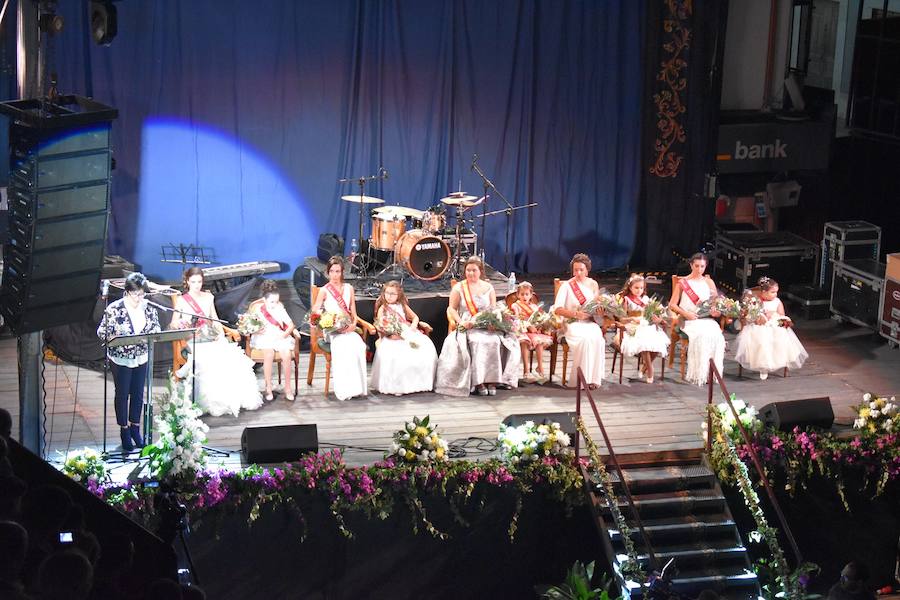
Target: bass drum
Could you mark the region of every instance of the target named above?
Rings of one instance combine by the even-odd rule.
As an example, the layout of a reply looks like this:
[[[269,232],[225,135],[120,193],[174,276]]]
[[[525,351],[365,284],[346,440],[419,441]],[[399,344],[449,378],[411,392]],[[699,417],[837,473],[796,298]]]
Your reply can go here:
[[[397,263],[405,268],[415,277],[422,280],[429,281],[440,278],[449,267],[451,256],[449,246],[438,238],[419,230],[411,230],[400,238],[395,247],[395,259]]]

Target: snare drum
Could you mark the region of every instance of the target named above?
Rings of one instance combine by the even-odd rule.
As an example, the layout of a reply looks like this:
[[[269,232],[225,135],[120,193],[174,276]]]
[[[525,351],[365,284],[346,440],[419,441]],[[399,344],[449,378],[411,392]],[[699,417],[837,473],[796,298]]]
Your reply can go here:
[[[428,281],[440,278],[449,267],[451,255],[448,245],[438,238],[420,230],[411,230],[402,236],[395,247],[395,259],[397,263],[404,267],[416,278]]]
[[[382,250],[391,251],[406,231],[406,223],[405,219],[390,213],[373,213],[372,218],[372,230],[371,245],[375,248]]]
[[[434,233],[443,231],[446,227],[446,214],[436,212],[432,210],[424,211],[421,222],[422,224],[422,228],[425,232]]]

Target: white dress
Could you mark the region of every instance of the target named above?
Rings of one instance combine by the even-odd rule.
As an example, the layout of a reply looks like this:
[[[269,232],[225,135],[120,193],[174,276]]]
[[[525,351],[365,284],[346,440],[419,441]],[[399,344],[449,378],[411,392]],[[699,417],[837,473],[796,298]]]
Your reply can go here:
[[[572,381],[576,380],[577,369],[581,368],[588,384],[600,385],[605,371],[605,341],[602,329],[595,320],[592,318],[584,321],[576,321],[565,325],[563,336],[569,347],[573,362],[572,373]],[[570,310],[580,309],[581,304],[571,288],[568,280],[559,287],[553,308],[564,308]],[[591,301],[596,295],[591,287],[579,284],[572,279],[571,281],[580,288],[586,303]]]
[[[623,353],[627,356],[634,356],[642,352],[666,353],[670,342],[668,334],[660,326],[650,323],[641,316],[640,321],[633,328],[633,333],[629,333],[632,327],[627,328],[622,338],[621,347]],[[644,306],[638,304],[626,295],[625,300],[625,311],[643,311]],[[645,295],[641,299],[645,306],[651,299]]]
[[[255,310],[263,324],[263,329],[253,334],[250,339],[251,348],[263,350],[273,350],[276,352],[289,351],[293,351],[295,342],[293,334],[285,337],[283,330],[267,320],[261,311],[264,305],[260,304]],[[280,303],[268,314],[279,323],[286,324],[292,322],[283,305]]]
[[[799,369],[808,357],[808,354],[792,329],[780,326],[778,310],[781,301],[777,298],[761,303],[766,314],[770,317],[765,325],[746,324],[737,338],[737,348],[735,360],[745,368],[763,373],[777,371],[786,367],[790,369]]]
[[[712,357],[719,372],[723,372],[725,348],[725,340],[717,320],[710,318],[702,318],[693,320],[685,320],[681,328],[689,339],[686,376],[687,381],[699,385],[703,385],[707,383],[709,372],[709,361]],[[712,292],[705,279],[697,280],[684,279],[698,297],[701,302],[710,298]],[[679,307],[687,311],[696,312],[696,305],[682,289],[679,302]]]
[[[396,340],[383,337],[378,342],[371,373],[371,387],[385,394],[405,394],[430,391],[434,388],[434,380],[437,362],[437,352],[431,339],[417,329],[413,330],[410,326],[406,324],[403,339]],[[404,307],[398,303],[384,306],[382,310],[392,310],[405,320]]]
[[[330,336],[332,363],[331,368],[332,388],[336,397],[340,400],[345,400],[353,397],[367,395],[366,344],[356,332],[334,334]],[[345,312],[329,290],[325,289],[325,298],[323,306],[324,311],[337,313]],[[341,289],[341,294],[345,303],[348,307],[351,301],[352,287],[344,282]]]

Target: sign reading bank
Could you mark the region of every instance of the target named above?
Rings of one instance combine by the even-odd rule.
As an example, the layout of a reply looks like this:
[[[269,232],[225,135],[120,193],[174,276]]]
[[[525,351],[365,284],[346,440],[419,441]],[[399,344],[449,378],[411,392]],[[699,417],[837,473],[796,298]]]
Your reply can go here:
[[[720,125],[716,159],[718,173],[775,172],[797,170],[825,170],[828,166],[831,142],[833,131],[830,123],[806,121],[798,122],[730,123]]]

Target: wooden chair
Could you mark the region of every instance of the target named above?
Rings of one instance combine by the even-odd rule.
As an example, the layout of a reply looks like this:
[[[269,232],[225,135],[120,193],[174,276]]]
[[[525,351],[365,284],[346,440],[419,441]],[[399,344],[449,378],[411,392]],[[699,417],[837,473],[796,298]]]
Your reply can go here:
[[[297,394],[297,387],[299,379],[299,355],[300,341],[301,337],[296,329],[291,333],[294,337],[293,365],[294,369],[294,393]],[[252,348],[250,342],[250,336],[243,336],[246,355],[256,363],[263,363],[265,359],[263,350]],[[276,353],[274,361],[277,369],[278,384],[282,384],[282,376],[281,361]],[[248,307],[247,312],[258,311],[259,306],[265,301],[262,298],[252,301]],[[285,374],[286,378],[290,374]]]
[[[189,340],[178,340],[172,342],[173,358],[173,364],[172,369],[173,377],[180,379],[174,374],[187,362],[183,354],[184,349],[188,347]],[[223,330],[226,337],[231,340],[237,342],[241,341],[241,335],[237,330],[223,325]],[[172,296],[172,304],[174,308],[181,294],[176,294]]]
[[[326,362],[325,383],[325,395],[328,395],[330,388],[331,362],[331,352],[325,350],[319,346],[319,340],[322,336],[322,332],[316,327],[310,326],[310,350],[309,363],[307,377],[307,384],[312,385],[316,356],[323,355]],[[364,342],[367,341],[369,335],[373,335],[377,332],[374,326],[361,318],[357,316],[356,323],[361,330],[360,334]],[[319,292],[320,287],[312,284],[310,293],[311,297],[311,305],[314,304]]]
[[[551,358],[551,378],[554,371],[557,353],[557,348],[562,348],[562,386],[566,388],[567,376],[567,367],[569,346],[565,340],[564,335],[557,331],[554,336],[554,343]],[[559,289],[563,282],[558,278],[554,278],[554,299],[557,297]]]
[[[749,294],[751,294],[759,298],[759,292],[761,291],[758,286],[747,289],[742,296],[742,298]],[[743,369],[742,365],[738,362],[738,377],[742,378]],[[746,326],[747,324],[746,320],[743,314],[740,320],[742,327]],[[783,377],[787,378],[788,374],[788,368],[785,366],[783,369]]]
[[[552,341],[549,347],[550,357],[550,368],[549,375],[551,381],[555,372],[556,358],[559,345],[557,338],[558,331],[553,331],[551,334]],[[505,298],[507,307],[511,312],[514,305],[518,299],[518,293],[514,291],[509,293]],[[529,359],[528,372],[533,371],[534,349],[529,352]],[[532,299],[536,302],[540,302],[538,294],[533,292]]]
[[[680,362],[680,371],[681,379],[684,380],[686,373],[686,364],[689,339],[682,329],[684,322],[684,318],[670,310],[670,315],[672,322],[669,333],[670,337],[669,353],[668,358],[669,368],[673,367],[676,350],[679,350]],[[677,275],[672,275],[672,282],[673,289],[678,286],[680,277]],[[720,329],[724,331],[726,320],[723,316],[719,320]]]
[[[613,351],[611,374],[615,374],[616,362],[617,357],[619,361],[619,385],[623,380],[623,371],[624,355],[621,350],[621,345],[625,332],[625,324],[617,321],[615,323],[616,332],[612,343]],[[667,358],[665,354],[660,354],[660,380],[664,380],[665,368]],[[637,357],[637,367],[639,373],[643,358],[641,353]]]

